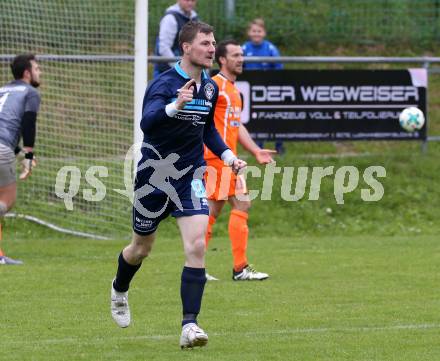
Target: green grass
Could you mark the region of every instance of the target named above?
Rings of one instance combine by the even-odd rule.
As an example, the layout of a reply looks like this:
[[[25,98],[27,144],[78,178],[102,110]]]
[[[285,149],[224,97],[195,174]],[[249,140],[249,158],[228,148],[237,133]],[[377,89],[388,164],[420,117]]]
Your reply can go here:
[[[117,255],[128,240],[94,241],[62,235],[25,221],[7,218],[4,222],[4,247],[10,255],[25,260],[25,266],[0,267],[0,350],[8,355],[8,360],[264,360],[397,360],[440,360],[438,341],[440,322],[437,286],[440,280],[439,209],[437,205],[440,143],[431,143],[427,153],[421,153],[419,142],[357,142],[353,143],[288,143],[288,154],[278,158],[278,167],[317,167],[355,165],[361,172],[370,165],[383,165],[387,171],[387,177],[381,180],[385,190],[383,199],[374,203],[362,202],[359,189],[366,186],[362,178],[357,189],[346,196],[344,205],[337,205],[334,198],[333,176],[323,180],[319,201],[308,201],[309,186],[302,201],[284,202],[280,193],[282,174],[275,175],[274,190],[271,201],[254,200],[250,215],[249,260],[260,269],[271,274],[271,280],[259,283],[235,283],[231,281],[231,258],[227,229],[228,213],[224,212],[215,227],[215,236],[210,245],[207,259],[209,272],[222,280],[207,285],[200,322],[210,335],[208,348],[184,352],[178,349],[180,311],[179,280],[183,259],[182,246],[174,220],[169,217],[160,227],[155,248],[133,282],[130,297],[134,322],[127,330],[118,329],[110,319],[108,302],[109,284],[115,272]],[[250,189],[259,189],[262,180],[250,179]]]
[[[249,257],[260,269],[271,274],[270,280],[253,283],[235,283],[230,280],[231,260],[229,242],[225,237],[215,237],[210,245],[207,258],[209,271],[222,281],[207,284],[200,322],[210,335],[209,345],[203,349],[182,352],[178,347],[180,311],[179,280],[183,258],[181,245],[175,227],[163,226],[152,254],[144,264],[133,282],[130,295],[133,323],[128,329],[118,329],[109,315],[109,285],[115,271],[117,254],[127,241],[94,241],[60,235],[22,221],[7,219],[4,237],[10,254],[25,260],[24,266],[0,267],[0,348],[8,360],[308,360],[388,360],[440,360],[438,340],[440,322],[437,286],[440,280],[440,247],[437,236],[334,236],[330,235],[319,237],[298,235],[259,237],[251,230]]]

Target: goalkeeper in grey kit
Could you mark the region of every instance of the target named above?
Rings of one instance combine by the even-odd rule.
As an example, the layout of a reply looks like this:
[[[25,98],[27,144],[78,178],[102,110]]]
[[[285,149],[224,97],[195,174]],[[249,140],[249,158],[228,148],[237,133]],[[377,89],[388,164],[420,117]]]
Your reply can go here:
[[[14,80],[0,87],[0,219],[12,208],[16,200],[17,191],[16,178],[16,154],[25,152],[22,162],[22,171],[19,177],[22,181],[30,176],[35,162],[33,150],[36,136],[36,121],[41,99],[39,93],[36,89],[40,84],[41,69],[33,54],[22,54],[15,57],[10,65]],[[5,256],[0,247],[0,265],[11,264],[21,264],[22,262]],[[20,149],[19,144],[21,137],[23,141],[23,149]],[[0,225],[0,241],[1,239],[1,223]]]

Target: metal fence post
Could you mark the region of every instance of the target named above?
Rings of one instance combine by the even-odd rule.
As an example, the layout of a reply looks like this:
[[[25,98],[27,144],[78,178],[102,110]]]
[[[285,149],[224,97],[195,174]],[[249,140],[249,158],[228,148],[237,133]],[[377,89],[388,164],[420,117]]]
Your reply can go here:
[[[225,0],[226,19],[229,21],[233,20],[235,16],[235,0]]]
[[[428,99],[429,91],[428,93],[429,85],[429,77],[430,63],[429,61],[425,61],[422,66],[426,69],[427,73],[427,79],[426,98],[426,112],[428,113],[429,105],[428,106],[429,97]],[[428,123],[426,120],[426,138],[422,143],[421,147],[422,153],[427,153],[428,149]],[[428,119],[428,114],[426,114],[425,115],[425,119]]]

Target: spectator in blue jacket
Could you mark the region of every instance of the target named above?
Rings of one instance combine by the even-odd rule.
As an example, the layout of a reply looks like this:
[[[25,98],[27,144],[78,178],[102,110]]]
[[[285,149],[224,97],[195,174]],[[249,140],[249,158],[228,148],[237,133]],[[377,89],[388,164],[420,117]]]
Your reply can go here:
[[[280,56],[279,51],[275,45],[269,41],[265,40],[266,34],[266,30],[264,20],[261,18],[256,18],[249,23],[247,33],[249,40],[242,47],[244,52],[244,56],[265,56],[276,57]],[[280,63],[275,63],[260,62],[256,63],[244,63],[244,68],[247,70],[259,70],[278,69],[282,69],[283,65]]]
[[[244,56],[248,57],[253,56],[267,56],[276,57],[281,56],[276,46],[269,41],[265,40],[266,34],[266,30],[264,20],[261,18],[256,18],[249,23],[247,33],[249,40],[242,45]],[[243,66],[244,70],[257,70],[282,69],[284,64],[280,63],[256,62],[249,63],[245,62]],[[283,154],[285,151],[283,144],[280,140],[275,143],[275,148],[279,154]],[[263,147],[263,141],[257,141],[258,147]]]

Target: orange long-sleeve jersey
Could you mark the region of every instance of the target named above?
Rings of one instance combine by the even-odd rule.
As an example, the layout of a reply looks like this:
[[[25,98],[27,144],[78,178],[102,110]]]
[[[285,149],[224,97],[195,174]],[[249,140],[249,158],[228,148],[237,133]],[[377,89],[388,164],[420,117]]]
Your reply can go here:
[[[219,94],[214,116],[215,126],[218,132],[228,147],[236,154],[239,129],[241,121],[242,100],[238,89],[235,84],[220,73],[211,78],[215,81],[219,88]],[[206,161],[219,158],[205,146],[204,157]]]

